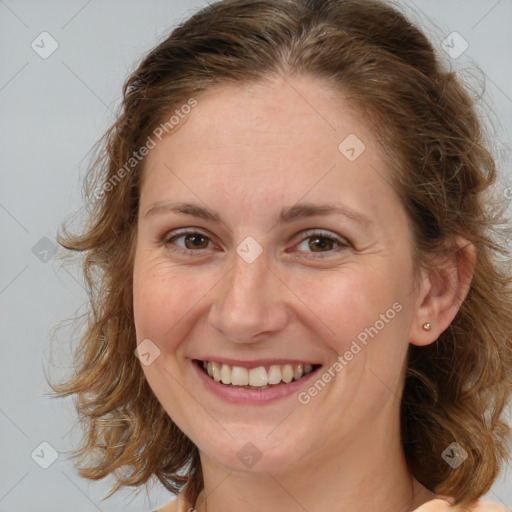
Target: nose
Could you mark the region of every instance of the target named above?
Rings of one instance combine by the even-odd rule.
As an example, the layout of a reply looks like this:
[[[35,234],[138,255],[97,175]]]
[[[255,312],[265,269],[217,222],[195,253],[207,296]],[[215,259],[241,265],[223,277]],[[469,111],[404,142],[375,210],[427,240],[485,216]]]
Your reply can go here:
[[[222,280],[217,289],[217,294],[209,312],[209,325],[214,329],[220,332],[224,339],[237,343],[253,343],[264,340],[283,329],[287,322],[286,293],[290,293],[275,271],[269,265],[268,260],[263,252],[255,261],[248,263],[236,253],[234,257],[232,268]]]

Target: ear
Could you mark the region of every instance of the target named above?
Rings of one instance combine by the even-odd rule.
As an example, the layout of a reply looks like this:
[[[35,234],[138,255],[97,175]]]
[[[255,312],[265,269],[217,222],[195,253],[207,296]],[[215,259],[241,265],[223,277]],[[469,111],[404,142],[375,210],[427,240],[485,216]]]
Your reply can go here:
[[[456,315],[469,290],[476,261],[476,249],[472,243],[461,237],[454,237],[454,243],[446,256],[437,258],[430,271],[423,271],[420,290],[417,295],[416,310],[409,336],[410,343],[420,346],[424,346],[436,341],[442,332],[446,330]],[[431,326],[431,330],[425,330],[422,326],[428,322]]]

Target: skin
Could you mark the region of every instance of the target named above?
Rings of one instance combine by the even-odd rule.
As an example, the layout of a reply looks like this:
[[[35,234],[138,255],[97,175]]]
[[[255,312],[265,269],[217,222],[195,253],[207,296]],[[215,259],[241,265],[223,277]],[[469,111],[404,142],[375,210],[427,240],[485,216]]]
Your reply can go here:
[[[405,210],[392,187],[380,148],[356,111],[334,91],[320,80],[302,76],[249,85],[217,87],[197,97],[198,104],[182,123],[148,155],[141,189],[134,268],[134,310],[138,344],[149,338],[161,353],[149,366],[142,366],[151,388],[171,418],[200,449],[209,512],[329,510],[344,511],[411,511],[435,497],[414,479],[407,470],[399,436],[399,406],[409,343],[424,345],[434,342],[454,317],[468,289],[474,257],[473,247],[457,240],[466,255],[466,264],[454,256],[438,266],[436,272],[422,272],[419,285],[414,285],[410,227]],[[229,404],[205,390],[190,361],[215,356],[237,359],[285,358],[319,362],[328,369],[360,333],[372,325],[397,301],[403,309],[305,406],[294,395],[263,406]],[[300,202],[341,203],[368,216],[369,226],[337,214],[299,219],[290,224],[275,224],[273,218],[282,208]],[[186,201],[208,207],[222,215],[222,224],[170,212],[146,214],[157,201]],[[264,249],[261,255],[249,264],[236,253],[237,246],[249,235]],[[355,134],[367,148],[351,162],[337,148],[349,134]],[[261,459],[248,469],[236,455],[249,441],[261,452]],[[191,227],[207,237],[194,244],[186,236],[164,244],[178,229]],[[346,247],[304,233],[312,229],[325,231],[324,236],[348,240]],[[200,512],[206,509],[202,498],[195,507]],[[434,327],[428,332],[421,327],[427,320]]]

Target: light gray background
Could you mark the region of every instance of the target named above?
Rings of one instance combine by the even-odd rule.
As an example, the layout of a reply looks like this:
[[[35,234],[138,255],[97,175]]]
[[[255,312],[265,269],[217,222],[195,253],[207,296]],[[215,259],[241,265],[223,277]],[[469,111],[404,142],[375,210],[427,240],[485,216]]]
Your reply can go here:
[[[112,120],[120,99],[122,83],[141,57],[168,33],[171,27],[207,2],[201,0],[101,1],[97,0],[47,1],[0,0],[0,116],[1,152],[0,218],[2,233],[0,276],[1,339],[0,400],[1,457],[0,480],[0,512],[30,511],[149,511],[173,498],[159,483],[133,500],[133,490],[121,491],[108,500],[101,501],[112,481],[90,482],[78,477],[63,452],[72,449],[78,436],[71,399],[57,401],[47,398],[43,367],[49,360],[49,331],[59,322],[77,314],[87,297],[77,268],[62,268],[51,252],[59,223],[81,206],[81,180],[89,163],[90,149]],[[439,50],[455,68],[478,65],[485,74],[486,89],[485,102],[498,114],[489,116],[493,129],[491,141],[497,152],[503,171],[503,194],[511,198],[510,137],[512,130],[512,30],[512,0],[416,0],[405,7],[427,30]],[[509,470],[493,487],[487,497],[512,509],[512,475]],[[448,57],[442,48],[442,40],[454,31],[458,32],[470,46],[457,59]],[[45,60],[30,47],[33,40],[43,49],[38,36],[42,31],[48,31],[60,46]],[[64,367],[71,350],[63,335],[61,344],[54,345],[53,364]],[[39,445],[47,441],[60,455],[47,470],[35,463],[51,462],[49,449]],[[79,333],[70,332],[75,341]],[[45,52],[51,47],[46,39]]]

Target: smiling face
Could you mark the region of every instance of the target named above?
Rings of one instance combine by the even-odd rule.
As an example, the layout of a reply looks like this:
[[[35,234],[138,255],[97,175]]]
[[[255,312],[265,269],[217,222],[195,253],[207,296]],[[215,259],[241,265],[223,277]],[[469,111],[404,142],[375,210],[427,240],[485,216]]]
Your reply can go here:
[[[418,300],[413,284],[411,237],[407,216],[390,182],[390,176],[375,141],[357,114],[333,90],[318,80],[304,77],[236,87],[218,87],[197,97],[198,104],[180,127],[148,154],[141,191],[134,271],[134,311],[138,345],[145,340],[161,352],[150,364],[142,366],[150,386],[169,415],[211,461],[236,470],[269,471],[314,464],[345,449],[349,440],[355,446],[369,446],[376,432],[392,432],[398,440],[399,401],[409,339]],[[252,450],[262,458],[252,467],[246,460]],[[241,386],[247,377],[258,389]],[[201,362],[209,362],[210,378]],[[227,385],[232,377],[240,386]]]

